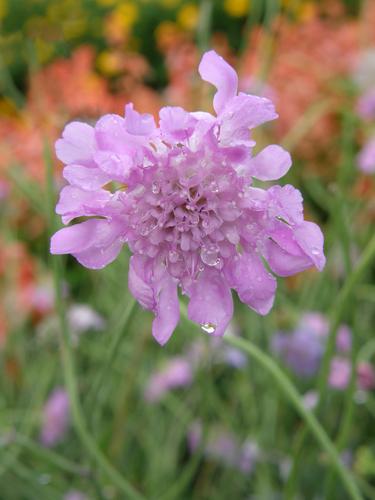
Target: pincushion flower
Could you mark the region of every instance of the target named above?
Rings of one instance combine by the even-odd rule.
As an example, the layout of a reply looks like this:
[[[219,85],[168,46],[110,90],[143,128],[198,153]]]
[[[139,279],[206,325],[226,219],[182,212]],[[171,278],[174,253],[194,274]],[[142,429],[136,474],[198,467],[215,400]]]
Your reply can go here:
[[[85,221],[59,230],[51,239],[51,252],[55,254],[71,254],[84,266],[94,269],[102,268],[114,260],[126,242],[132,253],[129,269],[129,288],[140,304],[155,314],[152,331],[159,344],[167,343],[179,320],[178,288],[189,297],[188,316],[210,334],[222,336],[233,314],[232,288],[242,301],[260,314],[267,314],[272,307],[276,288],[276,279],[264,265],[264,259],[274,274],[288,276],[313,266],[321,270],[325,264],[322,233],[316,224],[304,220],[301,193],[290,185],[263,188],[253,186],[253,178],[263,181],[275,181],[284,175],[292,165],[289,153],[277,145],[269,145],[255,155],[251,129],[278,117],[272,103],[266,98],[237,92],[238,78],[234,69],[212,50],[203,55],[199,68],[200,77],[216,87],[213,104],[216,115],[205,112],[188,112],[179,107],[165,107],[160,110],[159,128],[151,115],[137,113],[131,104],[126,105],[124,118],[114,114],[101,117],[94,127],[78,122],[68,124],[56,146],[57,157],[66,164],[63,174],[69,184],[62,189],[56,210],[65,225],[78,217],[88,217]]]

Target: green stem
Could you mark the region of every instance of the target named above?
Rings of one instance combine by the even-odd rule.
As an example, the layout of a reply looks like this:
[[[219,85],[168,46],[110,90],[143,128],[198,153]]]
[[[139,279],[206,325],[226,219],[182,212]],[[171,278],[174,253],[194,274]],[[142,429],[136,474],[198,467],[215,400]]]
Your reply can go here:
[[[100,400],[99,395],[103,381],[108,373],[108,371],[113,364],[124,334],[136,309],[136,305],[137,303],[133,297],[129,296],[127,305],[119,321],[119,325],[112,335],[106,358],[103,363],[98,375],[92,386],[87,398],[89,407],[93,409],[98,401]]]
[[[197,29],[197,38],[198,46],[201,52],[202,53],[208,50],[210,42],[211,24],[212,13],[213,7],[213,0],[201,0],[200,4],[199,19]]]
[[[360,500],[362,497],[352,476],[349,470],[347,470],[341,461],[336,449],[329,437],[313,413],[304,406],[296,389],[292,383],[283,372],[268,355],[261,351],[258,347],[248,340],[246,340],[229,335],[222,337],[227,343],[243,351],[256,360],[265,369],[272,375],[276,383],[303,419],[318,442],[329,457],[336,472],[340,477],[350,497],[354,500]]]
[[[62,293],[62,263],[60,257],[52,257],[52,266],[55,294],[55,304],[58,315],[61,330],[60,341],[62,362],[66,387],[68,393],[73,424],[79,438],[89,454],[112,482],[127,498],[134,499],[143,499],[143,496],[136,491],[133,487],[112,465],[97,445],[95,441],[89,432],[84,418],[78,394],[77,382],[75,372],[73,354],[70,335],[66,319],[64,303]],[[49,209],[51,230],[54,230],[53,206],[54,194],[53,190],[52,161],[48,145],[45,145],[45,161],[47,173],[47,198]]]

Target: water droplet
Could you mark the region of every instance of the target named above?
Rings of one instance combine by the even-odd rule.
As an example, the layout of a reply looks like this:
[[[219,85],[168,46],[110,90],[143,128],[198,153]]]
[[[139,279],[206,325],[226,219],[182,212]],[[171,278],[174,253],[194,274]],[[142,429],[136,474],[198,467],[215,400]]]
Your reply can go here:
[[[200,325],[202,330],[207,333],[209,334],[213,334],[216,330],[216,325],[210,322],[206,322],[208,323],[203,323]]]
[[[160,186],[156,183],[154,182],[152,185],[152,193],[154,194],[158,194],[160,191]]]
[[[142,236],[146,236],[153,230],[157,227],[157,224],[154,219],[152,219],[148,221],[140,228],[140,233]]]
[[[193,213],[192,215],[191,213],[190,219],[190,223],[195,226],[196,225],[199,223],[199,219],[200,219],[198,214],[197,213]]]
[[[217,246],[218,245],[210,244],[202,247],[201,252],[200,251],[201,258],[204,263],[209,266],[213,266],[217,265],[220,261],[220,259],[218,259],[219,250]]]
[[[314,247],[313,247],[311,251],[312,255],[317,256],[321,253],[320,252],[318,248]]]
[[[219,187],[216,181],[214,181],[210,184],[210,188],[211,192],[216,193],[220,192],[219,191]]]

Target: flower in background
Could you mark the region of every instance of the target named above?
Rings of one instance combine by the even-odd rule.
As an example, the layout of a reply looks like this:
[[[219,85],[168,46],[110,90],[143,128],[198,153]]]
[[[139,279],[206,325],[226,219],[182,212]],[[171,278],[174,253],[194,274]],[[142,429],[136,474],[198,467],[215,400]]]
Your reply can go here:
[[[62,388],[56,388],[49,397],[43,409],[42,427],[40,437],[40,439],[43,445],[49,447],[56,445],[64,438],[70,422],[69,400],[66,391]]]
[[[323,352],[323,347],[320,337],[308,330],[298,329],[291,333],[278,332],[273,336],[271,345],[273,352],[283,359],[286,365],[298,375],[304,377],[311,377],[316,373],[319,367]]]
[[[336,357],[332,359],[330,367],[329,379],[328,381],[330,386],[335,389],[344,390],[347,386],[349,382],[351,373],[351,365],[349,360],[345,358]]]
[[[250,0],[224,0],[224,2],[223,7],[225,12],[229,15],[233,17],[242,17],[248,14],[250,7]]]
[[[306,312],[301,317],[295,330],[290,333],[282,332],[278,332],[272,337],[271,347],[274,353],[278,355],[290,369],[291,369],[298,375],[304,377],[312,377],[319,369],[327,338],[329,331],[329,323],[327,318],[323,314],[316,312]],[[341,325],[337,331],[336,342],[336,348],[338,352],[344,354],[350,352],[351,348],[351,338],[352,334],[350,328],[346,325]],[[336,379],[339,386],[341,378],[345,378],[345,367],[339,362],[333,366],[334,376]]]
[[[200,340],[194,341],[187,349],[184,355],[171,358],[164,365],[161,369],[151,374],[144,390],[144,396],[147,401],[152,402],[157,402],[170,390],[191,385],[196,372],[201,369],[205,369],[209,366],[223,363],[234,368],[241,369],[245,367],[248,361],[246,355],[239,350],[226,345],[221,338],[215,337],[211,337],[207,343]],[[226,331],[235,334],[234,327],[231,323]]]
[[[132,252],[129,271],[129,289],[140,304],[155,314],[152,330],[155,339],[162,345],[168,341],[179,320],[178,288],[189,297],[188,317],[209,334],[222,336],[232,317],[233,307],[231,289],[235,290],[243,302],[260,314],[266,315],[272,307],[276,288],[276,278],[264,268],[263,257],[273,272],[281,276],[288,276],[314,266],[321,270],[325,264],[322,233],[316,224],[304,220],[302,194],[291,185],[281,186],[275,185],[267,189],[252,186],[253,178],[263,181],[277,180],[289,170],[292,162],[289,153],[277,145],[270,145],[254,155],[255,142],[248,131],[277,117],[273,104],[269,99],[241,93],[237,95],[238,79],[234,69],[212,50],[203,55],[199,68],[200,76],[217,87],[213,102],[216,116],[206,112],[190,113],[179,107],[165,107],[160,110],[159,129],[151,115],[137,113],[131,104],[126,105],[125,118],[115,115],[107,115],[101,118],[94,127],[78,122],[69,123],[56,144],[57,155],[66,165],[63,174],[69,184],[62,189],[56,210],[65,225],[82,215],[90,219],[58,231],[51,239],[51,252],[55,254],[71,253],[83,266],[99,270],[115,260],[126,242]],[[111,180],[123,186],[112,192],[104,188]]]
[[[358,165],[361,171],[367,174],[371,174],[375,172],[375,138],[372,138],[364,145],[358,156]]]
[[[86,332],[90,330],[99,331],[103,330],[106,325],[104,318],[97,313],[94,309],[89,306],[85,304],[74,304],[69,307],[67,314],[68,321],[71,332],[78,335]]]
[[[180,357],[175,357],[170,359],[161,370],[152,374],[146,386],[144,394],[145,399],[150,402],[158,402],[166,393],[175,388],[188,386],[192,383],[193,377],[193,371],[192,366],[187,359]]]
[[[259,452],[257,444],[250,440],[240,443],[236,437],[229,432],[219,429],[212,429],[206,440],[203,440],[201,422],[195,422],[188,431],[188,445],[191,452],[194,453],[203,445],[203,453],[206,458],[213,460],[248,474],[252,472],[259,456]]]
[[[359,99],[357,105],[357,109],[358,113],[363,119],[368,120],[375,119],[375,81],[374,84],[374,88],[363,94]]]
[[[341,357],[335,357],[331,362],[329,378],[329,384],[332,388],[340,390],[345,390],[349,383],[351,375],[351,362],[349,359]],[[367,391],[375,388],[375,371],[371,364],[367,362],[361,361],[356,365],[357,382],[358,390]]]
[[[88,500],[88,497],[83,493],[77,490],[70,490],[64,495],[63,500]]]

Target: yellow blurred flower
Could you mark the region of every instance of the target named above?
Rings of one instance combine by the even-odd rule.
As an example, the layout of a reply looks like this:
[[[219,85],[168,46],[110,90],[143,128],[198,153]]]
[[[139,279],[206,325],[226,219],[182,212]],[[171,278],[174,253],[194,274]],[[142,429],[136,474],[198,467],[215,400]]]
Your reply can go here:
[[[8,9],[7,0],[0,0],[0,20],[4,18],[7,13]]]
[[[180,31],[176,23],[169,21],[164,21],[159,24],[155,30],[155,38],[157,42],[158,48],[162,48],[169,45],[175,41],[176,37]]]
[[[225,0],[223,5],[224,9],[230,16],[235,17],[241,17],[245,16],[248,12],[250,7],[250,0]]]
[[[196,4],[191,3],[187,3],[180,9],[177,15],[177,21],[179,25],[183,28],[187,30],[193,30],[196,26],[198,22],[199,14],[199,10]]]
[[[116,21],[118,25],[125,29],[128,29],[133,26],[133,25],[138,18],[138,7],[135,3],[131,2],[124,2],[119,5],[113,12],[113,16]]]
[[[119,59],[117,55],[110,51],[103,51],[98,55],[97,62],[97,66],[100,71],[104,74],[108,76],[113,76],[119,73],[121,69],[119,63]]]

